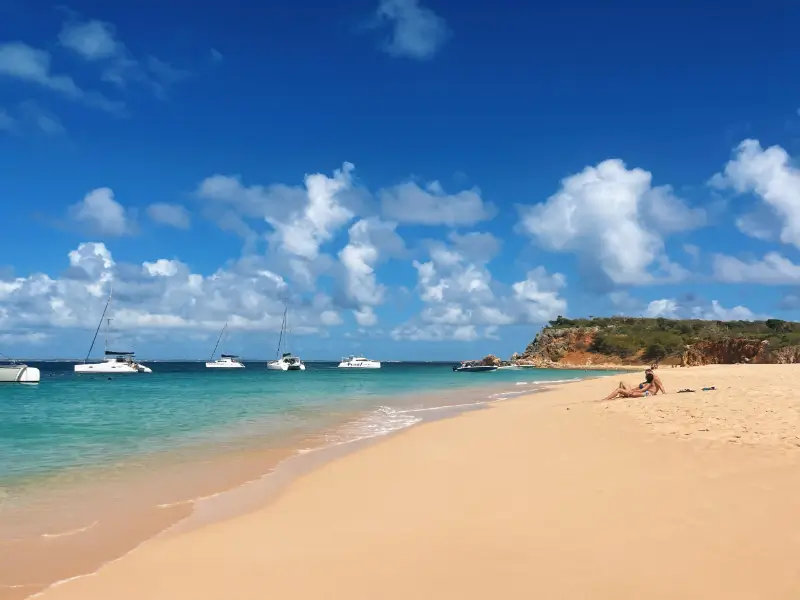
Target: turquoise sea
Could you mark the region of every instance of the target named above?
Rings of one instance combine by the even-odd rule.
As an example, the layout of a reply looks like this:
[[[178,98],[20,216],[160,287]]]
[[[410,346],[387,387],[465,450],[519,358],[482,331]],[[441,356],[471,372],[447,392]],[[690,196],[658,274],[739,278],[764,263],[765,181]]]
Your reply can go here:
[[[450,363],[384,363],[382,370],[337,370],[336,363],[308,362],[306,372],[269,372],[262,363],[246,363],[247,368],[235,370],[206,369],[202,362],[148,362],[154,373],[137,375],[74,375],[72,362],[27,363],[41,369],[42,377],[39,385],[5,385],[0,388],[0,486],[7,492],[28,480],[50,476],[69,469],[116,464],[131,457],[178,450],[193,451],[203,447],[248,445],[257,440],[268,441],[271,436],[285,436],[352,420],[351,430],[362,424],[363,432],[351,431],[351,435],[376,435],[414,423],[413,413],[394,410],[401,405],[405,411],[421,406],[420,395],[435,396],[438,404],[459,404],[467,390],[487,392],[479,400],[496,394],[526,390],[540,382],[603,375],[596,371],[530,370],[501,370],[491,373],[453,373]]]

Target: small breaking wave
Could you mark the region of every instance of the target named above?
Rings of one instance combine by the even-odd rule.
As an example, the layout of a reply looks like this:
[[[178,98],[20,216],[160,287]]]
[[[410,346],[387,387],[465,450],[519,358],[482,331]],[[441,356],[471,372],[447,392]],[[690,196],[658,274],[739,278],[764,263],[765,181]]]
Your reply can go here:
[[[48,532],[39,534],[38,537],[46,539],[52,539],[72,536],[89,531],[95,527],[100,523],[100,519],[95,521],[87,525],[73,529],[60,532],[56,532],[52,533]],[[10,545],[33,539],[29,537],[18,537],[14,538],[0,539],[0,546],[5,545]]]
[[[93,528],[99,524],[100,520],[95,520],[95,521],[83,527],[78,528],[66,531],[53,533],[47,533],[41,534],[41,537],[46,538],[55,538],[66,537],[74,535],[85,532]]]
[[[326,443],[333,445],[355,442],[365,439],[386,435],[411,426],[421,421],[421,417],[415,417],[387,406],[381,406],[372,412],[357,419],[332,432],[325,435]]]
[[[446,405],[430,407],[424,407],[401,410],[397,411],[398,413],[403,414],[422,412],[435,411],[456,408],[462,408],[474,406],[479,406],[488,404],[488,401],[478,401],[476,402],[450,405]]]

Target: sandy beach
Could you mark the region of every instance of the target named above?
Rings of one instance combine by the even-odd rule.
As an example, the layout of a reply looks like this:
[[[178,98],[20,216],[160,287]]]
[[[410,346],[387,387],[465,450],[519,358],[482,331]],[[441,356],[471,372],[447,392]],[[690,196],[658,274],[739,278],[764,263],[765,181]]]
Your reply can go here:
[[[788,365],[739,365],[658,370],[669,394],[652,398],[598,402],[617,382],[607,378],[565,384],[547,392],[493,404],[489,408],[417,426],[325,464],[289,484],[273,501],[248,514],[151,540],[93,575],[67,581],[36,596],[48,600],[139,600],[289,598],[405,599],[530,598],[587,599],[654,598],[797,599],[800,587],[800,368]],[[619,376],[630,384],[641,380],[636,373]],[[676,394],[677,389],[689,387],[696,393]]]

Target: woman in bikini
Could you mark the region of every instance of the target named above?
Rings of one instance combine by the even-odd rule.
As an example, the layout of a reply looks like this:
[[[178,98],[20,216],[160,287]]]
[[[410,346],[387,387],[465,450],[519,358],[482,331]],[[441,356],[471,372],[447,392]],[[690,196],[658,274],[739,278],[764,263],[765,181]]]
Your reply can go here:
[[[659,378],[655,376],[652,370],[648,369],[645,373],[646,377],[646,381],[635,388],[628,388],[623,382],[603,400],[610,400],[621,397],[630,398],[646,397],[651,395],[655,395],[659,392],[666,393]]]

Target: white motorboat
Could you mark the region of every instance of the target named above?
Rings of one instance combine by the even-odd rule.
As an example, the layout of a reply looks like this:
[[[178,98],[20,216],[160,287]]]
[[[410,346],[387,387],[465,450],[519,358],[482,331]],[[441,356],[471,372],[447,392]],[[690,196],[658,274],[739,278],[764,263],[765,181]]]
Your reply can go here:
[[[464,361],[459,365],[453,365],[453,372],[492,372],[498,370],[498,367],[493,365],[487,365],[479,361]]]
[[[221,354],[219,359],[213,361],[213,358],[227,328],[227,321],[223,328],[215,346],[210,359],[205,364],[207,368],[246,368],[239,360],[239,356],[228,354]]]
[[[343,359],[338,366],[338,368],[347,368],[370,369],[377,369],[381,368],[381,362],[353,355]]]
[[[20,363],[10,359],[8,364],[0,364],[0,383],[40,383],[40,369]]]
[[[267,362],[267,370],[290,371],[304,371],[306,368],[300,358],[285,350],[288,344],[288,319],[287,321],[288,306],[284,312],[280,336],[277,351],[277,356],[276,360]]]
[[[134,352],[126,351],[108,351],[108,335],[110,327],[111,317],[105,320],[105,316],[113,299],[110,291],[108,299],[88,352],[83,363],[74,365],[74,372],[78,374],[92,373],[97,374],[121,374],[152,373],[152,369],[135,360]],[[88,361],[104,319],[106,323],[104,361],[100,362],[90,363]]]

